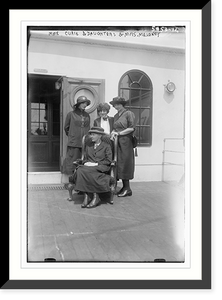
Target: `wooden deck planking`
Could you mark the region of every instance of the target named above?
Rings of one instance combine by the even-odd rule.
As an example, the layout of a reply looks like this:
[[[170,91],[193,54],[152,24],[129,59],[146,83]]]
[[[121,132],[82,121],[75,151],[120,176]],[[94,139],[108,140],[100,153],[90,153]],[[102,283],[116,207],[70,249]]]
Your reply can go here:
[[[155,245],[152,241],[147,239],[146,237],[149,236],[149,224],[150,210],[146,215],[146,220],[144,215],[141,216],[141,213],[139,209],[135,209],[135,205],[138,206],[140,205],[138,201],[134,206],[134,219],[129,226],[122,226],[122,229],[118,232],[121,237],[135,253],[143,261],[152,261],[158,257],[165,257],[164,252],[157,247]],[[133,218],[132,212],[132,204],[129,199],[127,204],[126,202],[123,210],[127,211],[127,215]],[[151,226],[158,230],[158,224]],[[159,230],[158,235],[159,239],[162,233]],[[119,203],[123,205],[123,202]],[[116,221],[119,222],[119,220]],[[157,232],[154,233],[157,234]]]
[[[114,220],[115,224],[115,225],[114,229],[112,225],[110,227],[110,231],[108,231],[108,235],[116,249],[121,253],[121,257],[119,258],[121,261],[125,261],[129,259],[130,256],[132,259],[137,261],[140,257],[139,253],[136,252],[134,247],[136,243],[133,235],[131,229],[127,229],[130,227],[130,228],[136,226],[137,222],[137,220],[132,216],[134,215],[130,214],[122,213],[120,214],[118,209],[114,208],[114,206],[110,206],[112,207],[105,207],[106,213],[106,215],[112,217],[108,219],[110,220]],[[127,238],[127,239],[123,238],[126,232]],[[120,206],[120,201],[119,203],[115,202],[116,204]],[[122,244],[120,241],[119,236],[122,240]],[[129,230],[127,234],[126,230]],[[128,248],[127,252],[126,248]]]
[[[27,242],[28,249],[27,262],[31,261],[35,261],[40,259],[42,260],[44,256],[44,243],[42,235],[42,227],[41,216],[40,205],[38,199],[38,194],[33,194],[32,200],[27,202],[27,213],[28,211],[27,216],[28,224],[32,224],[32,226],[28,226],[28,232],[27,230],[28,238],[28,244]]]
[[[108,255],[105,247],[101,245],[100,244],[100,236],[105,232],[109,231],[109,229],[116,225],[115,224],[115,223],[107,217],[107,216],[104,212],[105,206],[108,204],[102,204],[102,205],[98,207],[95,209],[82,209],[82,214],[84,221],[85,224],[89,234],[85,236],[85,240],[91,253],[92,253],[93,259],[95,261],[101,261],[106,262],[110,260],[109,255]],[[112,227],[109,226],[112,221]]]
[[[172,191],[171,187],[166,184],[160,183],[156,184],[146,183],[136,183],[131,185],[133,186],[133,196],[124,198],[115,197],[113,206],[104,202],[98,207],[94,209],[82,209],[81,205],[83,197],[74,193],[73,201],[67,201],[68,192],[64,190],[55,191],[43,191],[29,192],[28,203],[29,201],[29,218],[28,218],[30,238],[29,249],[29,255],[32,259],[41,261],[45,257],[54,257],[59,261],[101,261],[105,262],[132,261],[152,261],[156,258],[163,258],[176,261],[183,256],[175,243],[174,232],[175,222],[179,221],[183,223],[181,216],[184,208],[182,194],[178,189],[173,188],[174,197],[171,197]],[[176,216],[179,209],[180,213],[180,218]]]
[[[113,211],[113,206],[112,206],[108,205],[103,205],[102,209],[104,216],[105,224],[105,228],[101,226],[96,237],[98,244],[102,243],[102,246],[107,254],[111,261],[125,261],[125,257],[124,253],[123,248],[119,248],[120,242],[117,242],[116,239],[118,236],[120,231],[124,229],[126,226],[130,224],[127,220],[122,217],[124,216],[119,216],[117,217],[109,212],[109,209]],[[108,241],[109,247],[109,248],[105,246]],[[101,259],[99,260],[104,261],[102,257]],[[131,219],[130,222],[132,222]],[[131,251],[132,253],[132,248]]]
[[[101,246],[105,252],[108,257],[108,261],[111,262],[116,262],[121,261],[124,259],[123,255],[116,245],[110,238],[110,237],[109,233],[103,233],[99,235],[97,235],[97,241]],[[103,259],[102,257],[101,259]]]
[[[93,259],[93,256],[86,242],[86,235],[88,234],[89,230],[88,225],[86,224],[84,216],[82,215],[79,207],[80,205],[79,204],[77,208],[73,202],[69,202],[65,200],[66,202],[66,206],[69,210],[69,217],[67,220],[68,223],[72,224],[68,227],[70,231],[70,237],[72,245],[73,248],[76,254],[72,259],[72,261],[89,261]]]

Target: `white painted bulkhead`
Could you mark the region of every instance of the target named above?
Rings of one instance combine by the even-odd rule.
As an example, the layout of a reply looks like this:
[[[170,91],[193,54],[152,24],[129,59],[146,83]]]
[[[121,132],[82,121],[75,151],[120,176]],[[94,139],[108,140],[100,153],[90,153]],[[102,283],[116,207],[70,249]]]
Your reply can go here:
[[[163,153],[164,139],[169,138],[176,138],[180,139],[184,138],[185,96],[185,46],[180,42],[178,47],[171,47],[168,40],[167,48],[156,44],[152,41],[152,45],[138,45],[130,43],[109,42],[94,40],[87,41],[76,38],[57,38],[33,33],[29,41],[28,60],[28,74],[46,74],[78,78],[92,78],[105,80],[105,99],[102,100],[107,103],[118,94],[118,84],[121,77],[124,73],[132,69],[137,69],[146,73],[152,81],[153,87],[153,126],[152,143],[151,147],[138,147],[138,156],[136,157],[135,174],[134,181],[161,181],[163,178]],[[183,140],[166,140],[166,149],[179,152],[166,152],[165,161],[180,165],[168,165],[164,167],[164,180],[180,181],[184,173],[184,144]],[[61,183],[61,172],[51,172],[49,173],[28,173],[28,184],[53,183]],[[175,83],[176,89],[173,94],[167,93],[164,86],[169,80]],[[110,111],[110,116],[112,116],[117,112],[112,107]],[[65,116],[63,116],[63,123],[65,120]]]

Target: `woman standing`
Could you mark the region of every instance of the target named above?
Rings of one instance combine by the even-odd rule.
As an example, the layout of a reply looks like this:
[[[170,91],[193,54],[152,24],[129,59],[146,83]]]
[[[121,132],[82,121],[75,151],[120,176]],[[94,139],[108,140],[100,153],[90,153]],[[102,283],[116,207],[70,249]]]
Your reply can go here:
[[[119,192],[117,193],[118,197],[124,197],[132,195],[132,190],[130,189],[130,185],[129,180],[134,179],[134,174],[135,162],[133,146],[132,141],[132,134],[135,129],[135,117],[134,113],[130,111],[125,109],[125,106],[127,102],[124,98],[120,97],[116,97],[110,102],[117,111],[117,113],[114,117],[113,131],[111,133],[111,139],[118,137],[117,162],[117,180],[122,179],[123,186]]]
[[[95,119],[94,122],[93,126],[100,127],[102,127],[103,128],[105,133],[109,135],[110,135],[111,131],[112,133],[113,127],[113,117],[109,117],[108,114],[110,110],[110,105],[107,103],[100,103],[97,108],[97,112],[99,116],[99,118]]]
[[[87,134],[90,128],[90,118],[89,113],[85,112],[85,108],[90,104],[90,100],[83,96],[79,96],[76,103],[73,107],[73,111],[68,113],[66,118],[64,128],[65,132],[68,137],[67,151],[63,166],[63,173],[69,175],[73,174],[74,168],[73,162],[80,158],[81,158],[82,148],[82,137]]]

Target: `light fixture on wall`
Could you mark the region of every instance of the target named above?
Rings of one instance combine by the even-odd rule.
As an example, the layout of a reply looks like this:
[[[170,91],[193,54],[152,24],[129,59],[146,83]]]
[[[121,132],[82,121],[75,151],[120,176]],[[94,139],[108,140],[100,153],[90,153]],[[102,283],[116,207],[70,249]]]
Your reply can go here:
[[[168,83],[163,85],[165,86],[165,88],[168,93],[173,93],[175,91],[176,87],[174,83],[169,80],[168,79]]]

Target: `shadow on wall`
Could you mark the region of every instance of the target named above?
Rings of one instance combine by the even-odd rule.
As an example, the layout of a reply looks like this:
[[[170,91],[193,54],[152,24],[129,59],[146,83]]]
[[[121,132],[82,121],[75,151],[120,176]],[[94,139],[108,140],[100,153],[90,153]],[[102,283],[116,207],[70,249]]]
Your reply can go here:
[[[174,97],[174,94],[172,93],[167,92],[165,88],[164,86],[163,90],[164,88],[163,99],[169,104],[173,101]]]

